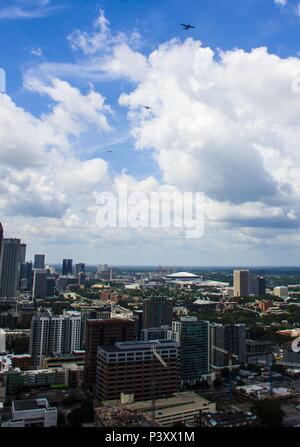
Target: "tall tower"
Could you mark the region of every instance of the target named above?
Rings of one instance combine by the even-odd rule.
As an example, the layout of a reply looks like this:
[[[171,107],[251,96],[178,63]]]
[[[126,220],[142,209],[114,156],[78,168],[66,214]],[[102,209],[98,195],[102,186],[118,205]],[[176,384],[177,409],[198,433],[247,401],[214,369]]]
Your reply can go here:
[[[64,259],[63,261],[62,274],[63,276],[72,275],[73,271],[73,260],[71,259]]]
[[[249,295],[249,285],[250,287],[249,271],[247,270],[237,270],[235,271],[234,272],[234,297],[238,298],[243,297],[248,297]]]
[[[200,379],[203,375],[208,374],[210,368],[209,361],[209,323],[206,321],[200,320],[196,317],[181,317],[180,321],[173,321],[172,326],[172,336],[180,345],[181,379],[183,383],[193,383]]]
[[[1,252],[3,237],[3,227],[0,221],[0,255],[1,257]]]
[[[36,254],[34,260],[34,269],[44,269],[45,267],[45,255],[43,254]]]
[[[48,271],[45,269],[36,269],[34,270],[33,291],[33,298],[36,299],[42,299],[46,298],[47,281]]]
[[[0,297],[15,297],[16,293],[19,275],[20,257],[20,245],[21,243],[19,239],[3,239],[2,243],[2,247],[0,261]]]

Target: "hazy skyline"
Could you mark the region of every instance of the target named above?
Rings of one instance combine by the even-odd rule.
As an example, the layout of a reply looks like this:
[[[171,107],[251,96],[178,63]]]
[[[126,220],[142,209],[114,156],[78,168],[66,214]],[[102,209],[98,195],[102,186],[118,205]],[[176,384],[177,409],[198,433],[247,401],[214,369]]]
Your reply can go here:
[[[4,38],[0,44],[0,65],[7,75],[7,94],[0,94],[0,220],[3,224],[5,237],[19,237],[28,245],[28,258],[32,259],[35,253],[46,253],[46,263],[56,263],[66,257],[89,264],[148,265],[236,265],[300,265],[300,151],[300,63],[298,42],[300,33],[300,2],[292,0],[219,0],[217,7],[210,1],[186,0],[183,4],[169,0],[124,0],[102,1],[14,0],[9,3],[0,0],[0,28]],[[118,186],[125,183],[130,191],[155,192],[169,191],[188,192],[204,192],[206,197],[204,238],[194,240],[185,239],[181,230],[128,229],[99,229],[96,223],[96,194],[103,191],[115,192]],[[197,27],[189,32],[180,29],[180,23],[191,23]]]

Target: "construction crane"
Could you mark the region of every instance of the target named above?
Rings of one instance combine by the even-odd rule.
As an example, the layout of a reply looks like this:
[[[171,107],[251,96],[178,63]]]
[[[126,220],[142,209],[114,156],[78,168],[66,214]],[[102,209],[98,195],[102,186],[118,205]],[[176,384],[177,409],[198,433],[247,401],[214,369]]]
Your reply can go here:
[[[228,368],[229,374],[229,401],[233,400],[232,399],[232,376],[233,364],[233,360],[231,359],[235,358],[238,359],[238,356],[224,349],[214,346],[211,348],[213,349],[224,354],[228,356],[228,366],[227,366],[223,368]]]
[[[165,362],[157,351],[156,347],[153,343],[152,348],[152,355],[153,353],[152,360],[152,367],[151,388],[152,404],[151,413],[151,418],[153,423],[155,422],[156,416],[156,407],[155,388],[155,368],[156,364],[155,359],[157,359],[164,368],[168,368],[168,366],[166,362]]]

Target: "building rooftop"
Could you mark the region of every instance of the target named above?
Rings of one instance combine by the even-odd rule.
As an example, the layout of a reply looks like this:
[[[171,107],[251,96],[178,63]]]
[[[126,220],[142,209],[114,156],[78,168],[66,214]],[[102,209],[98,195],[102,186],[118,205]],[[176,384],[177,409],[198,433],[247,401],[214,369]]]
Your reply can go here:
[[[179,273],[174,273],[166,276],[167,278],[174,279],[179,278],[196,279],[200,279],[201,277],[197,275],[191,273],[185,272],[177,272]]]
[[[13,403],[14,411],[24,411],[42,409],[42,408],[47,409],[49,405],[48,406],[48,401],[45,399],[28,399],[30,400],[26,400],[14,401]]]
[[[104,346],[98,347],[98,350],[103,350],[107,352],[115,352],[143,350],[147,350],[152,348],[154,344],[156,348],[175,348],[179,347],[179,343],[175,341],[171,340],[157,340],[148,342],[141,341],[125,342],[118,342],[113,346],[107,345],[109,346]]]

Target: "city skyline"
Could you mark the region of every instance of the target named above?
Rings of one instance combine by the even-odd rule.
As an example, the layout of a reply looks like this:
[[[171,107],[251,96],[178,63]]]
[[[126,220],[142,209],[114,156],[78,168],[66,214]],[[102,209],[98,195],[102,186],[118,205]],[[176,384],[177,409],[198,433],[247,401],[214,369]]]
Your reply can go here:
[[[6,71],[6,94],[0,93],[0,115],[4,125],[0,138],[0,160],[1,220],[5,228],[5,237],[19,237],[27,243],[29,259],[39,252],[45,253],[51,265],[66,257],[93,264],[105,261],[112,265],[157,265],[288,266],[299,265],[300,229],[298,154],[300,97],[299,88],[300,61],[297,44],[299,35],[300,8],[297,0],[243,0],[220,0],[216,9],[209,1],[188,0],[183,5],[164,0],[158,3],[146,0],[141,7],[137,0],[123,1],[64,1],[13,0],[9,8],[0,0],[0,25],[7,38],[1,44],[1,67]],[[97,211],[96,195],[106,191],[114,193],[121,184],[126,184],[129,190],[147,193],[167,191],[205,193],[205,232],[201,239],[187,240],[180,229],[98,228],[96,219]],[[180,27],[180,23],[192,23],[195,28],[187,31]]]

